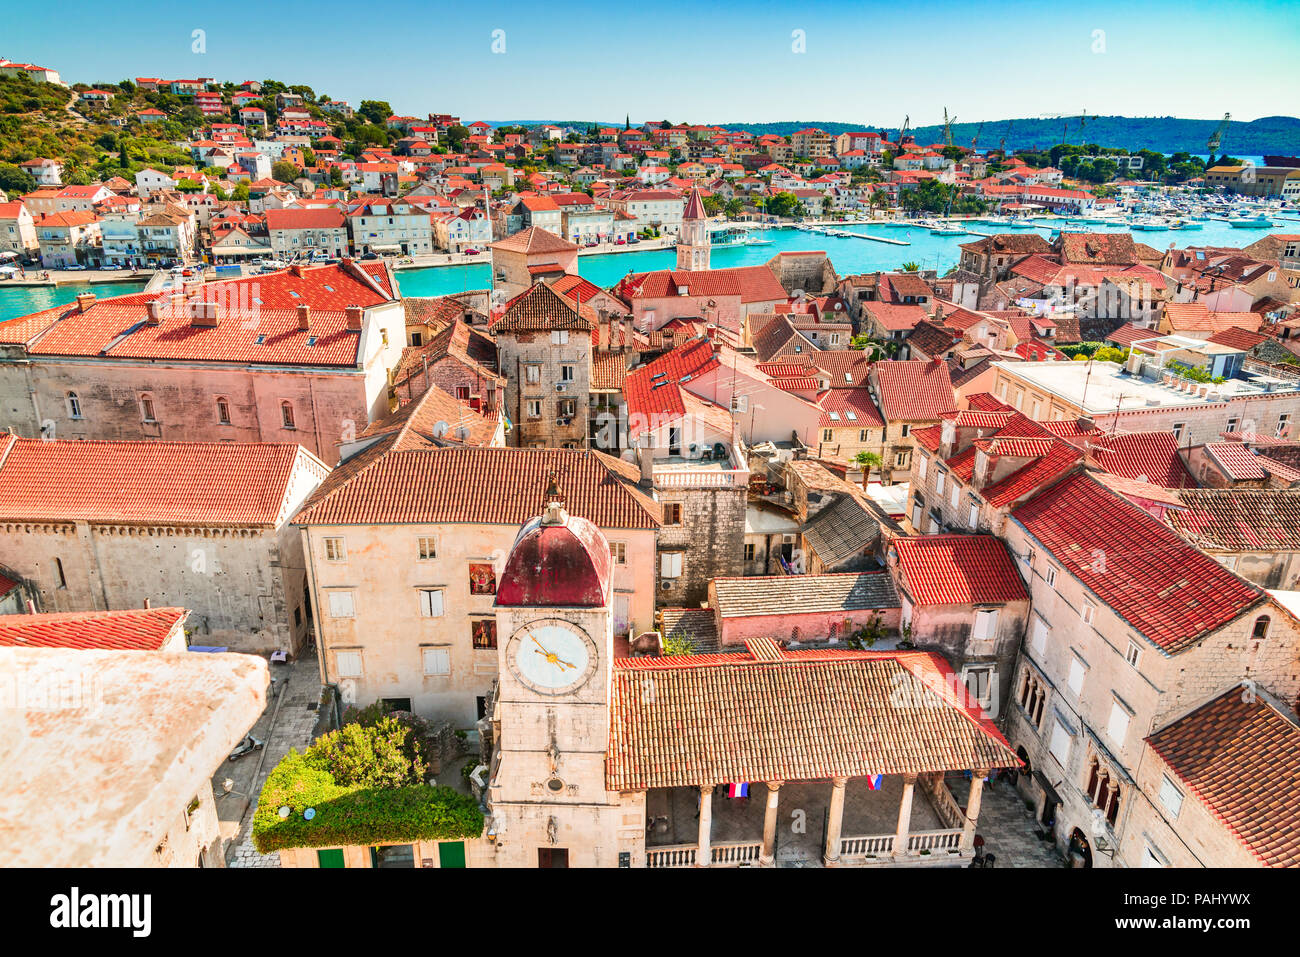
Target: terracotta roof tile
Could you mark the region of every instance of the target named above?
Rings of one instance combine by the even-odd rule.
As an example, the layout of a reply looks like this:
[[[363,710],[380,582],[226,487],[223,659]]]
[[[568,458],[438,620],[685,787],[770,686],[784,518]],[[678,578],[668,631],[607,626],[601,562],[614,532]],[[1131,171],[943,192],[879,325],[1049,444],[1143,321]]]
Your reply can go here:
[[[722,618],[747,617],[893,608],[901,607],[890,576],[884,571],[811,575],[786,575],[715,578],[713,582],[717,600],[717,613]]]
[[[1178,494],[1185,509],[1166,512],[1165,519],[1173,528],[1198,547],[1247,551],[1300,551],[1300,489],[1244,489],[1184,489]]]
[[[872,366],[870,376],[875,389],[880,410],[888,421],[916,422],[939,419],[942,413],[956,408],[955,396],[946,364],[940,361],[908,360],[877,362]]]
[[[8,615],[0,616],[0,647],[36,647],[47,648],[157,651],[182,624],[188,614],[187,609],[164,607],[153,609],[43,614]]]
[[[956,605],[1011,602],[1029,599],[1029,595],[1004,543],[996,537],[985,535],[938,534],[896,538],[891,545],[898,557],[904,587],[917,605]]]

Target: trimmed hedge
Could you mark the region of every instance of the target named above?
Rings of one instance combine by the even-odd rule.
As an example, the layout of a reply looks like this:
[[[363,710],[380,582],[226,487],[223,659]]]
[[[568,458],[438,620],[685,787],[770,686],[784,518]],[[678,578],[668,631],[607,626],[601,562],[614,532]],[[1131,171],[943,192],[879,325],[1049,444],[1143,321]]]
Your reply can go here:
[[[386,788],[345,787],[336,783],[332,775],[295,748],[274,768],[264,785],[253,821],[253,842],[260,853],[298,847],[365,846],[431,840],[454,840],[479,837],[482,833],[485,820],[476,800],[449,787],[421,785]],[[301,813],[310,806],[317,811],[312,821],[304,820]],[[287,804],[293,811],[285,820],[279,817],[278,810]]]

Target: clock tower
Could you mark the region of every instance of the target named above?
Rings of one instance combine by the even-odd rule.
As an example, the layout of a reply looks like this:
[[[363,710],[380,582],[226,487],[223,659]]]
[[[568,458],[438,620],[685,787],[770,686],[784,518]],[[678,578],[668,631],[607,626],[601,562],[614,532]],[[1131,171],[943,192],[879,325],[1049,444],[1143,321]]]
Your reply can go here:
[[[494,751],[489,784],[489,837],[495,841],[499,866],[618,866],[621,850],[634,865],[643,854],[644,795],[606,791],[606,761],[610,719],[609,696],[613,654],[612,563],[608,541],[594,522],[567,513],[557,478],[552,474],[546,491],[543,514],[523,525],[502,570],[496,596],[499,672],[494,714]]]
[[[693,187],[683,213],[683,217],[677,243],[677,270],[704,271],[710,269],[710,249],[711,245],[707,214],[705,210],[701,193],[697,187]]]

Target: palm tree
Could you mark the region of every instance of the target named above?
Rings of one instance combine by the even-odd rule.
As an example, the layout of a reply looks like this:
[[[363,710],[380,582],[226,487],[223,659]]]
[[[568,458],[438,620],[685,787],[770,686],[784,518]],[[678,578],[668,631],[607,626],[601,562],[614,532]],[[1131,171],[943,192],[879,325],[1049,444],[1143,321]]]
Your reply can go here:
[[[901,268],[906,272],[918,272],[920,267],[919,264],[913,261],[903,263]]]
[[[853,463],[859,467],[863,473],[863,487],[865,488],[868,483],[872,470],[879,470],[882,465],[882,460],[879,454],[864,450],[860,450],[853,458]]]

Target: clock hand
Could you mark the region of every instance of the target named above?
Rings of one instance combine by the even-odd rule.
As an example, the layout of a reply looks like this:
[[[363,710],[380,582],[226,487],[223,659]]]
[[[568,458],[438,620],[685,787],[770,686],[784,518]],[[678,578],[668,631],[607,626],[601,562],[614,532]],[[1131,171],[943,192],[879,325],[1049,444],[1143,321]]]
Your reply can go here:
[[[548,662],[559,665],[563,668],[576,668],[576,666],[560,659],[555,654],[534,649],[536,653],[541,654],[546,658]]]

